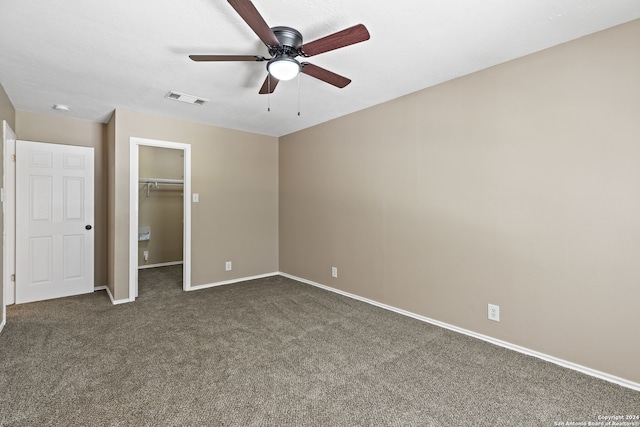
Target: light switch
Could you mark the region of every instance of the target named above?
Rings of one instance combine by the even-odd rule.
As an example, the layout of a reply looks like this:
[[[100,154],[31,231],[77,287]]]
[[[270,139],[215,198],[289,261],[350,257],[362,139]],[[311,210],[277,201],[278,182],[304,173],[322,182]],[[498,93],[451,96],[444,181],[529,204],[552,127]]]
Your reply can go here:
[[[194,193],[193,192],[192,197],[194,203],[198,203],[199,201],[199,195],[198,193]]]

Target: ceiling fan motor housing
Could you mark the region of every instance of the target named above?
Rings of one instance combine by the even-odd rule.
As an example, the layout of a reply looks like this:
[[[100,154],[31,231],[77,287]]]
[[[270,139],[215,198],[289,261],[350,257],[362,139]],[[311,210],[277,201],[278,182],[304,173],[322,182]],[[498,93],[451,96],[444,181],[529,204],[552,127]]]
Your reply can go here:
[[[282,26],[272,27],[271,29],[280,43],[280,46],[273,47],[269,47],[269,53],[274,57],[288,56],[294,58],[300,55],[300,49],[303,43],[302,34],[298,31],[290,27]]]

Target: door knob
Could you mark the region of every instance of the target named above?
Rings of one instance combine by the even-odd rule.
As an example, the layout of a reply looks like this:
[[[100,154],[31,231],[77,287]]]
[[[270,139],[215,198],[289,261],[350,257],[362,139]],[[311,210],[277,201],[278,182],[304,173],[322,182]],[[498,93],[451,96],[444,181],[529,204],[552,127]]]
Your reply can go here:
[[[86,225],[85,228],[87,230],[91,230],[92,228],[92,226],[90,225]]]

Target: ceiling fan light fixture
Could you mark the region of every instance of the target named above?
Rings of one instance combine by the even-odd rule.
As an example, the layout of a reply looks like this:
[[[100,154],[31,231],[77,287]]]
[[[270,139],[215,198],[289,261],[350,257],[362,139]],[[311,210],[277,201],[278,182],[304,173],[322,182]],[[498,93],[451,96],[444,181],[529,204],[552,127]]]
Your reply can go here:
[[[267,65],[267,69],[270,74],[275,78],[279,80],[290,80],[297,76],[301,70],[301,66],[299,62],[293,58],[287,57],[275,57],[270,60]]]

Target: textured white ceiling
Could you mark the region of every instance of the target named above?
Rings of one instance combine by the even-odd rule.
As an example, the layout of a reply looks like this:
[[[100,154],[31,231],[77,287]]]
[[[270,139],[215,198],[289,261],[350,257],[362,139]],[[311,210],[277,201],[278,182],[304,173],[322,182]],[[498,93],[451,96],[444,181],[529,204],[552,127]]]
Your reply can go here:
[[[188,54],[252,54],[268,56],[266,48],[226,0],[1,0],[0,5],[0,81],[17,110],[54,114],[105,122],[116,107],[275,136],[284,135],[506,61],[622,23],[640,18],[640,0],[446,0],[434,1],[326,0],[309,2],[278,0],[252,0],[269,26],[287,25],[298,29],[308,42],[359,23],[367,25],[371,40],[309,58],[309,62],[350,78],[354,81],[342,90],[307,76],[281,83],[270,97],[257,93],[266,75],[266,62],[198,63],[189,60]],[[163,98],[171,90],[211,100],[203,106],[185,104]],[[68,104],[71,110],[66,113],[51,110],[54,104]]]

